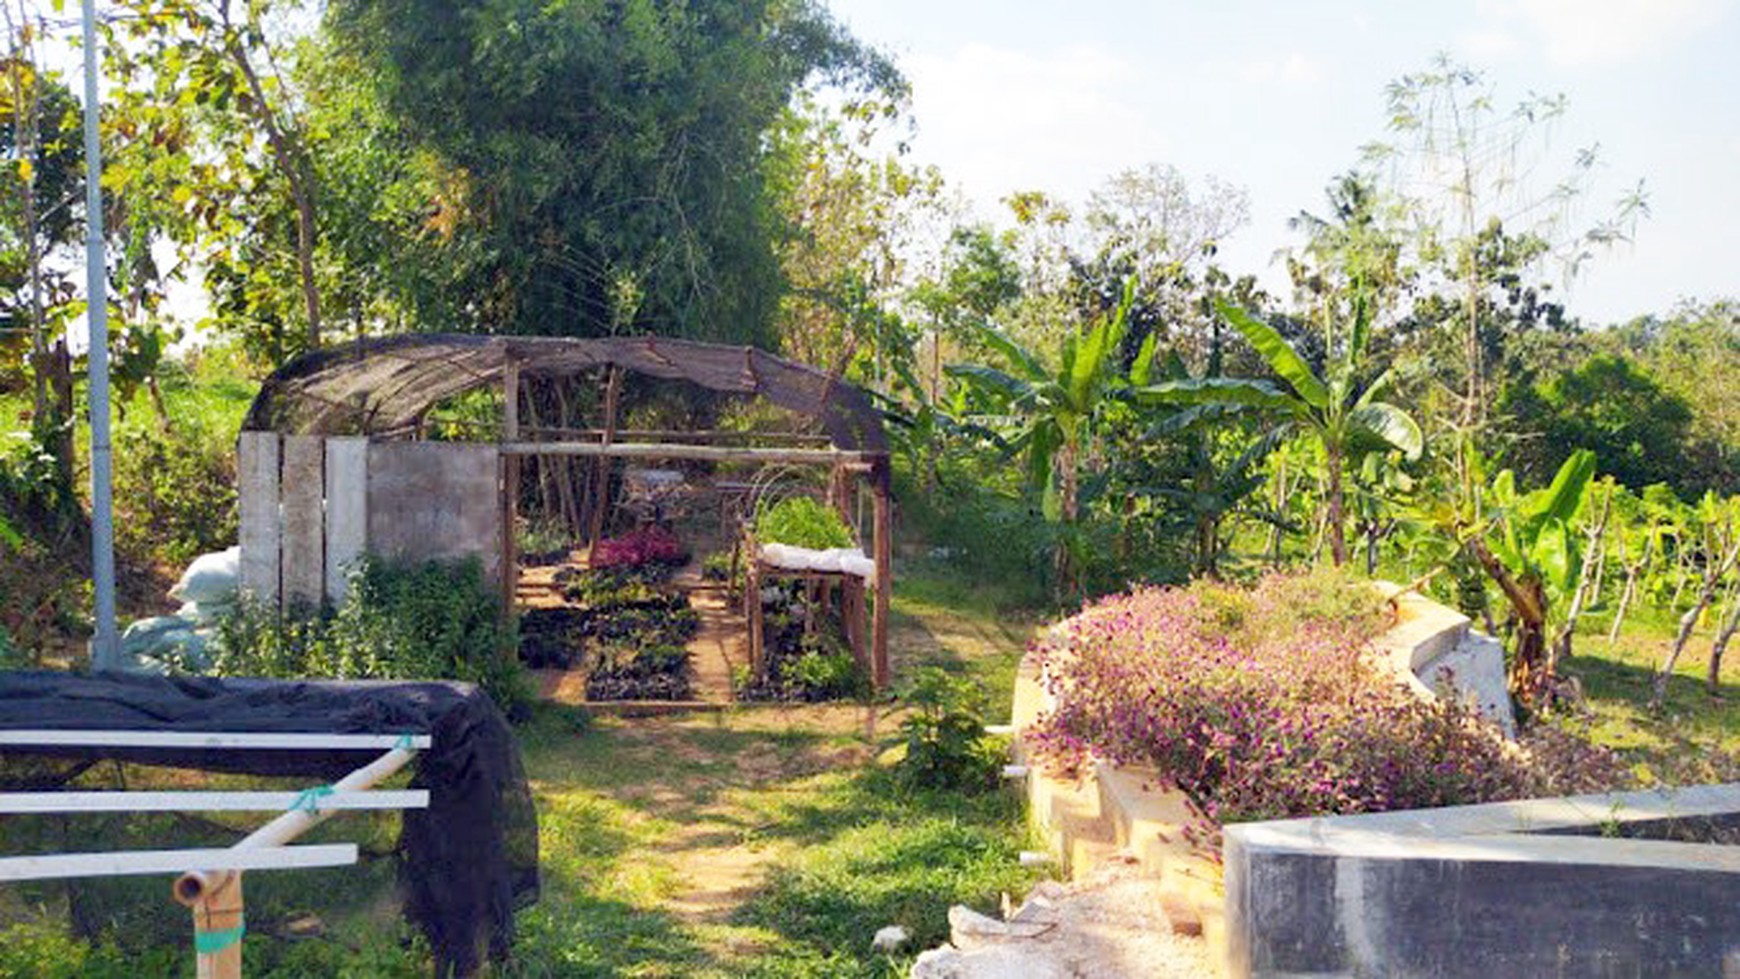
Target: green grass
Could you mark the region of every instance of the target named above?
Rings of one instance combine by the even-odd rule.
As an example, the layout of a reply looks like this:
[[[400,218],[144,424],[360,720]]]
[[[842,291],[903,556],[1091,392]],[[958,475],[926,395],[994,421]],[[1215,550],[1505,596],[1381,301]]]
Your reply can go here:
[[[1031,846],[1018,798],[1008,793],[902,792],[889,770],[897,753],[899,712],[889,705],[765,706],[671,718],[586,720],[572,709],[543,704],[517,732],[539,812],[542,894],[536,905],[520,913],[514,963],[499,973],[510,977],[889,977],[905,975],[916,953],[947,938],[947,909],[956,902],[993,912],[1004,892],[1023,893],[1034,879],[1017,855]],[[419,957],[400,948],[405,932],[381,914],[376,880],[344,894],[343,871],[260,875],[260,898],[250,877],[248,917],[259,925],[246,953],[251,975],[413,975]],[[0,951],[0,976],[31,975],[41,961],[69,962],[62,974],[112,978],[187,973],[185,912],[169,902],[163,881],[130,881],[105,904],[152,938],[121,948],[75,943],[77,955],[65,952],[67,909],[57,890],[0,889],[0,930],[12,943]],[[935,586],[921,580],[899,587],[895,643],[902,670],[937,664],[981,679],[1004,711],[1015,663],[1031,627],[978,609],[955,610],[931,604]],[[306,908],[329,918],[330,939],[290,943],[270,937],[277,921]],[[914,936],[904,954],[889,957],[869,947],[876,929],[901,924]],[[322,829],[332,837],[385,845],[389,838],[345,815]],[[183,843],[187,828],[140,823],[133,830]],[[140,955],[157,956],[142,970],[125,965]],[[364,869],[383,872],[391,863],[381,859]]]
[[[1643,782],[1683,783],[1728,780],[1740,775],[1740,649],[1733,650],[1723,666],[1718,696],[1711,696],[1705,685],[1711,630],[1706,626],[1696,632],[1676,665],[1662,709],[1648,708],[1655,674],[1672,642],[1678,618],[1659,610],[1645,610],[1628,616],[1617,642],[1610,646],[1607,639],[1612,613],[1598,611],[1581,624],[1566,671],[1580,681],[1590,713],[1588,736],[1623,753]]]

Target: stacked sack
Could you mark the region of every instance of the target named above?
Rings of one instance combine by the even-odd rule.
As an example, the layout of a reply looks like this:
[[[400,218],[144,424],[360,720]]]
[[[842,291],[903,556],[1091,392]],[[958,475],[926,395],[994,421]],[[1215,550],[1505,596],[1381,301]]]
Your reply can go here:
[[[131,672],[161,673],[202,673],[211,667],[207,646],[215,620],[234,609],[239,589],[239,547],[232,547],[223,551],[205,554],[194,560],[168,594],[170,598],[182,603],[176,614],[149,618],[133,622],[121,636],[122,668]]]

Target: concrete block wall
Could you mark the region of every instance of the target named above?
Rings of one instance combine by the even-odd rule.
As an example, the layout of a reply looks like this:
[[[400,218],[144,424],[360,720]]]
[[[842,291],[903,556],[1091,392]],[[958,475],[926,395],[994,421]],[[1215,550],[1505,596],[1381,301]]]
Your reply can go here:
[[[1232,977],[1431,977],[1479,979],[1514,976],[1593,977],[1740,977],[1740,847],[1625,837],[1627,827],[1740,813],[1740,784],[1657,792],[1628,793],[1229,826],[1225,831],[1227,962]]]

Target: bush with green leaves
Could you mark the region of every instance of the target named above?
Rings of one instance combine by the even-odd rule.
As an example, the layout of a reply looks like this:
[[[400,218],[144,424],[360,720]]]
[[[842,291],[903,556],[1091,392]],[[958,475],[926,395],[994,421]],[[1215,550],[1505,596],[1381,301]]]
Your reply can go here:
[[[903,699],[910,712],[901,725],[907,751],[895,767],[898,779],[909,788],[983,790],[993,786],[1003,757],[998,745],[985,732],[983,693],[970,679],[955,676],[934,667],[920,670]]]
[[[455,563],[431,562],[407,565],[368,559],[352,572],[346,597],[336,609],[280,610],[246,597],[217,623],[213,671],[220,675],[296,678],[451,679],[479,684],[510,717],[524,714],[531,694],[517,660],[507,653],[515,647],[515,632],[502,615],[498,590],[486,580],[476,559]]]
[[[853,535],[838,512],[832,508],[808,496],[792,496],[759,510],[756,522],[756,537],[763,543],[777,543],[816,550],[853,547]]]
[[[123,430],[117,439],[115,461],[116,545],[120,552],[141,561],[184,565],[200,554],[223,549],[235,541],[237,532],[237,499],[233,446],[224,438],[207,430],[185,425],[170,435],[142,429]]]

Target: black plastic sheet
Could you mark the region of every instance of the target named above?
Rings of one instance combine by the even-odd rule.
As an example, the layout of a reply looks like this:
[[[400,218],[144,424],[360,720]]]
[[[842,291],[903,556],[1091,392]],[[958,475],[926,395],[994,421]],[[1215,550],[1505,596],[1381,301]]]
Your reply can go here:
[[[511,948],[514,912],[536,901],[538,888],[537,817],[510,727],[490,699],[473,685],[447,682],[291,681],[119,675],[84,676],[50,672],[0,672],[0,729],[99,730],[265,733],[428,734],[433,743],[414,760],[412,787],[430,791],[429,809],[404,811],[398,845],[406,917],[428,938],[440,975],[469,975],[488,957],[505,960]],[[334,781],[383,754],[380,750],[285,750],[136,747],[7,747],[0,750],[0,789],[42,791],[70,778],[92,762],[104,759],[207,771]]]

